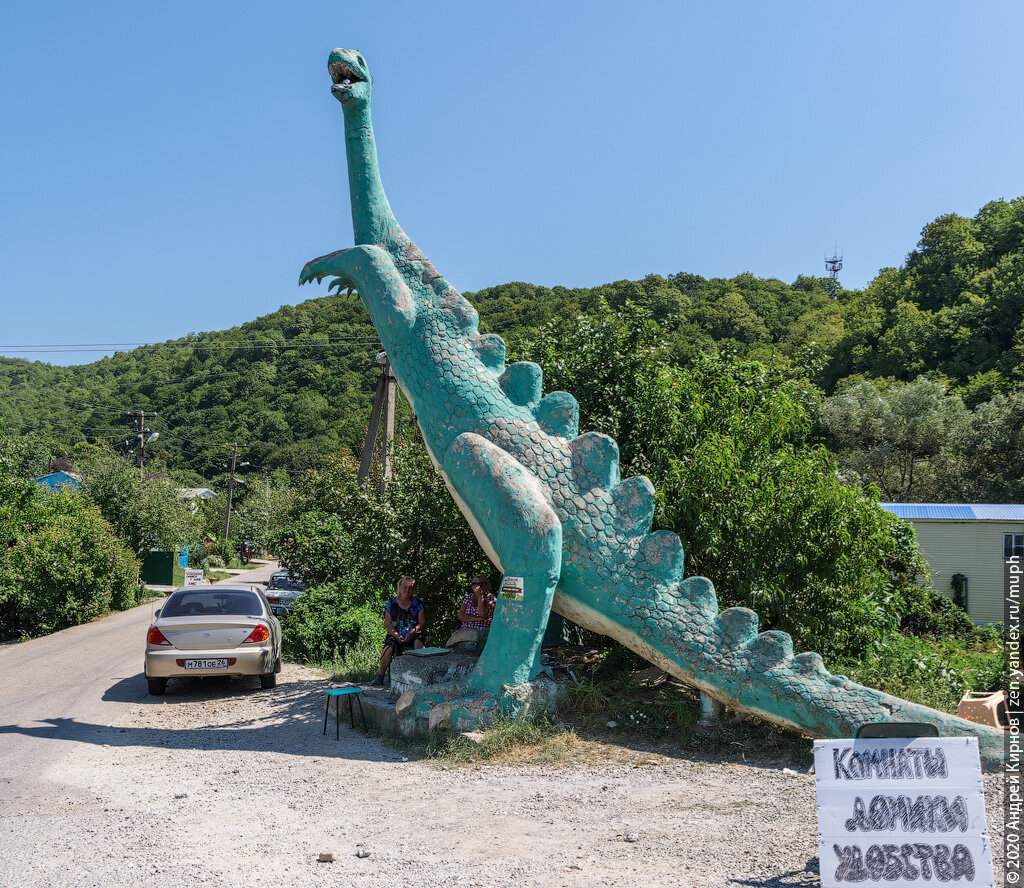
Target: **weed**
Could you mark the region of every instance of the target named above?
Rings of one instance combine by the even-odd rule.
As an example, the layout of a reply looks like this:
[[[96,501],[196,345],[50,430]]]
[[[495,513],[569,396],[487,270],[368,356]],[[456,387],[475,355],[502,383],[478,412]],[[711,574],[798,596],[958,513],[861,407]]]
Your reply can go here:
[[[843,669],[855,682],[946,712],[954,712],[965,690],[994,690],[1007,686],[1006,662],[998,634],[993,632],[978,632],[968,641],[949,639],[939,640],[898,636],[887,644],[874,656],[862,662],[843,665]]]
[[[581,681],[570,693],[572,707],[579,712],[588,713],[600,712],[608,708],[610,702],[603,685],[598,683],[592,676]]]
[[[542,764],[564,761],[580,742],[574,732],[545,718],[499,719],[480,731],[476,740],[461,734],[434,734],[427,738],[386,733],[381,735],[388,745],[412,758],[423,760],[440,767],[458,767],[481,764]]]
[[[364,682],[374,677],[378,671],[381,653],[381,643],[375,635],[363,632],[356,642],[347,648],[343,654],[324,664],[322,668],[330,674],[330,680],[338,682]]]
[[[452,736],[433,756],[439,763],[454,765],[484,762],[495,763],[538,763],[562,761],[577,741],[575,733],[542,717],[534,719],[503,718],[489,725],[476,741],[461,735]]]

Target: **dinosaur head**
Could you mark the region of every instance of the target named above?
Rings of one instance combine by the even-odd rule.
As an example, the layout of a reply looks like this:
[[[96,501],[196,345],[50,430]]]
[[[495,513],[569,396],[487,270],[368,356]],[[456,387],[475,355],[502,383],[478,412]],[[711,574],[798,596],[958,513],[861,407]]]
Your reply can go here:
[[[369,101],[372,79],[365,61],[359,52],[353,50],[337,48],[330,53],[328,66],[333,85],[331,89],[333,95],[346,107],[362,105]]]

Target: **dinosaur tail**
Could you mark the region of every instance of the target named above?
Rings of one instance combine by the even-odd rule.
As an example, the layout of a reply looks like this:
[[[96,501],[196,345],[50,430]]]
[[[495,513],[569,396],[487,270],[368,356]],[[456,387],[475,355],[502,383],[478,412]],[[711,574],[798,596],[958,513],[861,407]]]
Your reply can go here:
[[[862,686],[827,671],[819,654],[811,652],[794,655],[790,635],[777,631],[758,632],[758,616],[748,608],[732,608],[719,612],[713,583],[699,576],[663,586],[652,595],[625,594],[612,618],[580,604],[576,596],[555,595],[554,610],[584,626],[615,638],[646,659],[731,708],[818,738],[852,737],[863,723],[918,721],[936,726],[941,736],[977,736],[983,762],[992,767],[1001,761],[1004,753],[1004,731],[981,725]]]

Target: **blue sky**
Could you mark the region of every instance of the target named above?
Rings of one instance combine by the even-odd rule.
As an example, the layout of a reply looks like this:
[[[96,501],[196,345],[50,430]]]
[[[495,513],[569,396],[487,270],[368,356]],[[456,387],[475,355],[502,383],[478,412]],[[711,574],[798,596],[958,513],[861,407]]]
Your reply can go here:
[[[883,267],[901,264],[924,224],[945,211],[973,215],[987,200],[1024,195],[1024,120],[1019,61],[1024,6],[1017,2],[703,3],[677,2],[453,2],[253,3],[4,3],[0,52],[0,353],[64,364],[92,360],[104,353],[16,352],[36,344],[152,342],[231,326],[324,292],[294,285],[305,259],[352,244],[340,105],[331,97],[325,59],[334,45],[361,50],[374,74],[374,117],[384,183],[400,223],[450,281],[466,291],[511,280],[578,286],[680,271],[727,277],[746,271],[791,282],[798,274],[823,275],[823,256],[837,244],[845,258],[844,285],[862,287]]]

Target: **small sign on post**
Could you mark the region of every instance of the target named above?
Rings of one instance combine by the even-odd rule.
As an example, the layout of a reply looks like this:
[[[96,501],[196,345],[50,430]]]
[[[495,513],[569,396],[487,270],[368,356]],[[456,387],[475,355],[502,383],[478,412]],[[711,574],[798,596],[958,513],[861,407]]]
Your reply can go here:
[[[202,569],[186,568],[184,570],[184,586],[198,586],[203,584],[204,572]]]
[[[994,881],[977,738],[920,738],[819,740],[814,745],[819,833],[820,876],[823,888],[861,883],[895,886],[917,886],[930,883],[970,885],[974,888],[992,888]]]
[[[503,578],[499,592],[499,597],[504,600],[509,601],[522,601],[524,598],[524,577],[519,577],[507,576]]]

